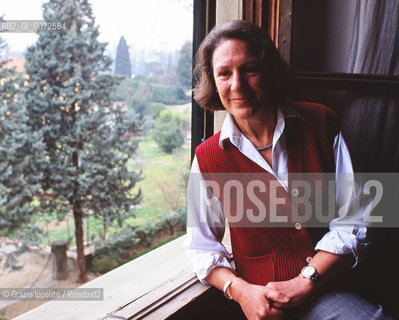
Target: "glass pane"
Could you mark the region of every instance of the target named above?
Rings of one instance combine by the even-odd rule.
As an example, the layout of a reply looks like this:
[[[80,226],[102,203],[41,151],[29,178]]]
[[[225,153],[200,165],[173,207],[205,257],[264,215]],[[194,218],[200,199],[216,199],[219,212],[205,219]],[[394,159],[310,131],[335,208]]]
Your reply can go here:
[[[76,257],[80,253],[78,244],[83,242],[85,255],[90,257],[86,266],[90,280],[184,233],[186,214],[186,183],[190,167],[191,137],[191,90],[193,11],[193,0],[116,0],[110,1],[42,0],[5,0],[1,7],[3,17],[1,39],[6,46],[0,46],[0,280],[5,287],[29,287],[34,281],[49,280],[43,286],[52,286],[52,264],[49,258],[52,244],[61,241],[68,245],[68,255]],[[67,274],[64,287],[81,285],[75,281],[81,274],[75,263],[72,271]],[[35,245],[35,251],[21,254],[20,246],[23,242]],[[7,317],[17,316],[18,312],[5,311]],[[75,225],[83,237],[75,237]],[[8,26],[21,31],[4,30]]]
[[[297,70],[304,71],[354,73],[397,75],[399,71],[398,66],[398,55],[397,51],[398,41],[398,6],[395,0],[380,1],[344,0],[299,0],[293,2],[292,51],[292,63]]]

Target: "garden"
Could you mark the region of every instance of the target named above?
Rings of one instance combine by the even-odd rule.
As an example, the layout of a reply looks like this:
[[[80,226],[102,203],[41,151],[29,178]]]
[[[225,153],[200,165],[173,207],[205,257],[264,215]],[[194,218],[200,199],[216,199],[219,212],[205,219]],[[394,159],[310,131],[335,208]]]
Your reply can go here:
[[[182,148],[172,153],[163,152],[151,136],[144,137],[139,145],[139,151],[140,157],[137,161],[132,159],[128,165],[133,166],[140,166],[143,171],[143,179],[138,183],[136,188],[142,191],[142,201],[134,211],[134,215],[124,220],[122,226],[116,221],[106,227],[106,232],[104,235],[104,224],[102,219],[88,215],[83,221],[83,228],[85,232],[85,249],[93,252],[89,256],[89,271],[104,273],[166,242],[174,239],[185,232],[186,206],[185,194],[190,162],[190,143],[188,139]],[[71,250],[76,246],[73,216],[70,212],[63,220],[58,220],[54,215],[47,215],[39,216],[36,223],[42,233],[41,245],[50,246],[53,241],[67,241]]]

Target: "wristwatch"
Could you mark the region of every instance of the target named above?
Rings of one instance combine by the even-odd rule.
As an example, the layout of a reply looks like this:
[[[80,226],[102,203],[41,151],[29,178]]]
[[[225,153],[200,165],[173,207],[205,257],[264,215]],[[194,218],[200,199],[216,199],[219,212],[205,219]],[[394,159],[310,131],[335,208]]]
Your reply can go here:
[[[309,279],[313,281],[315,281],[319,279],[319,275],[317,271],[314,266],[308,265],[304,267],[303,268],[301,271],[301,275],[305,278]]]

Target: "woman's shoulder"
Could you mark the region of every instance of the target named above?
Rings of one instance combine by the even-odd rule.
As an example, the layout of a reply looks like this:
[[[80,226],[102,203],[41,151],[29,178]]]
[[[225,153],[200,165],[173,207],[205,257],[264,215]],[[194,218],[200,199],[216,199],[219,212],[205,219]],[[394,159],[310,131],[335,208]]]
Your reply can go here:
[[[291,105],[301,113],[309,113],[313,114],[315,113],[328,114],[332,116],[335,116],[335,112],[333,110],[322,104],[314,102],[309,102],[303,101],[299,102],[297,101],[293,101],[295,102],[290,102]]]
[[[299,114],[301,114],[305,121],[310,122],[314,124],[321,121],[326,122],[337,125],[339,124],[338,118],[336,114],[333,110],[322,104],[314,102],[290,102],[291,106],[296,109]]]
[[[218,147],[220,149],[219,141],[220,139],[220,131],[208,138],[199,145],[197,146],[196,150],[196,154],[198,153],[207,152],[211,152],[217,150]]]

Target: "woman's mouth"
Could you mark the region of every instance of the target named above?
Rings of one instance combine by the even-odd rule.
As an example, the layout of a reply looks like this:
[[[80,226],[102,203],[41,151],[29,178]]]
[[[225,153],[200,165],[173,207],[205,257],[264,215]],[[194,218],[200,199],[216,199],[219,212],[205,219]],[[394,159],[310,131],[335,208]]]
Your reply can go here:
[[[235,97],[237,98],[232,98],[231,101],[235,103],[243,103],[248,101],[248,98],[246,97]]]

